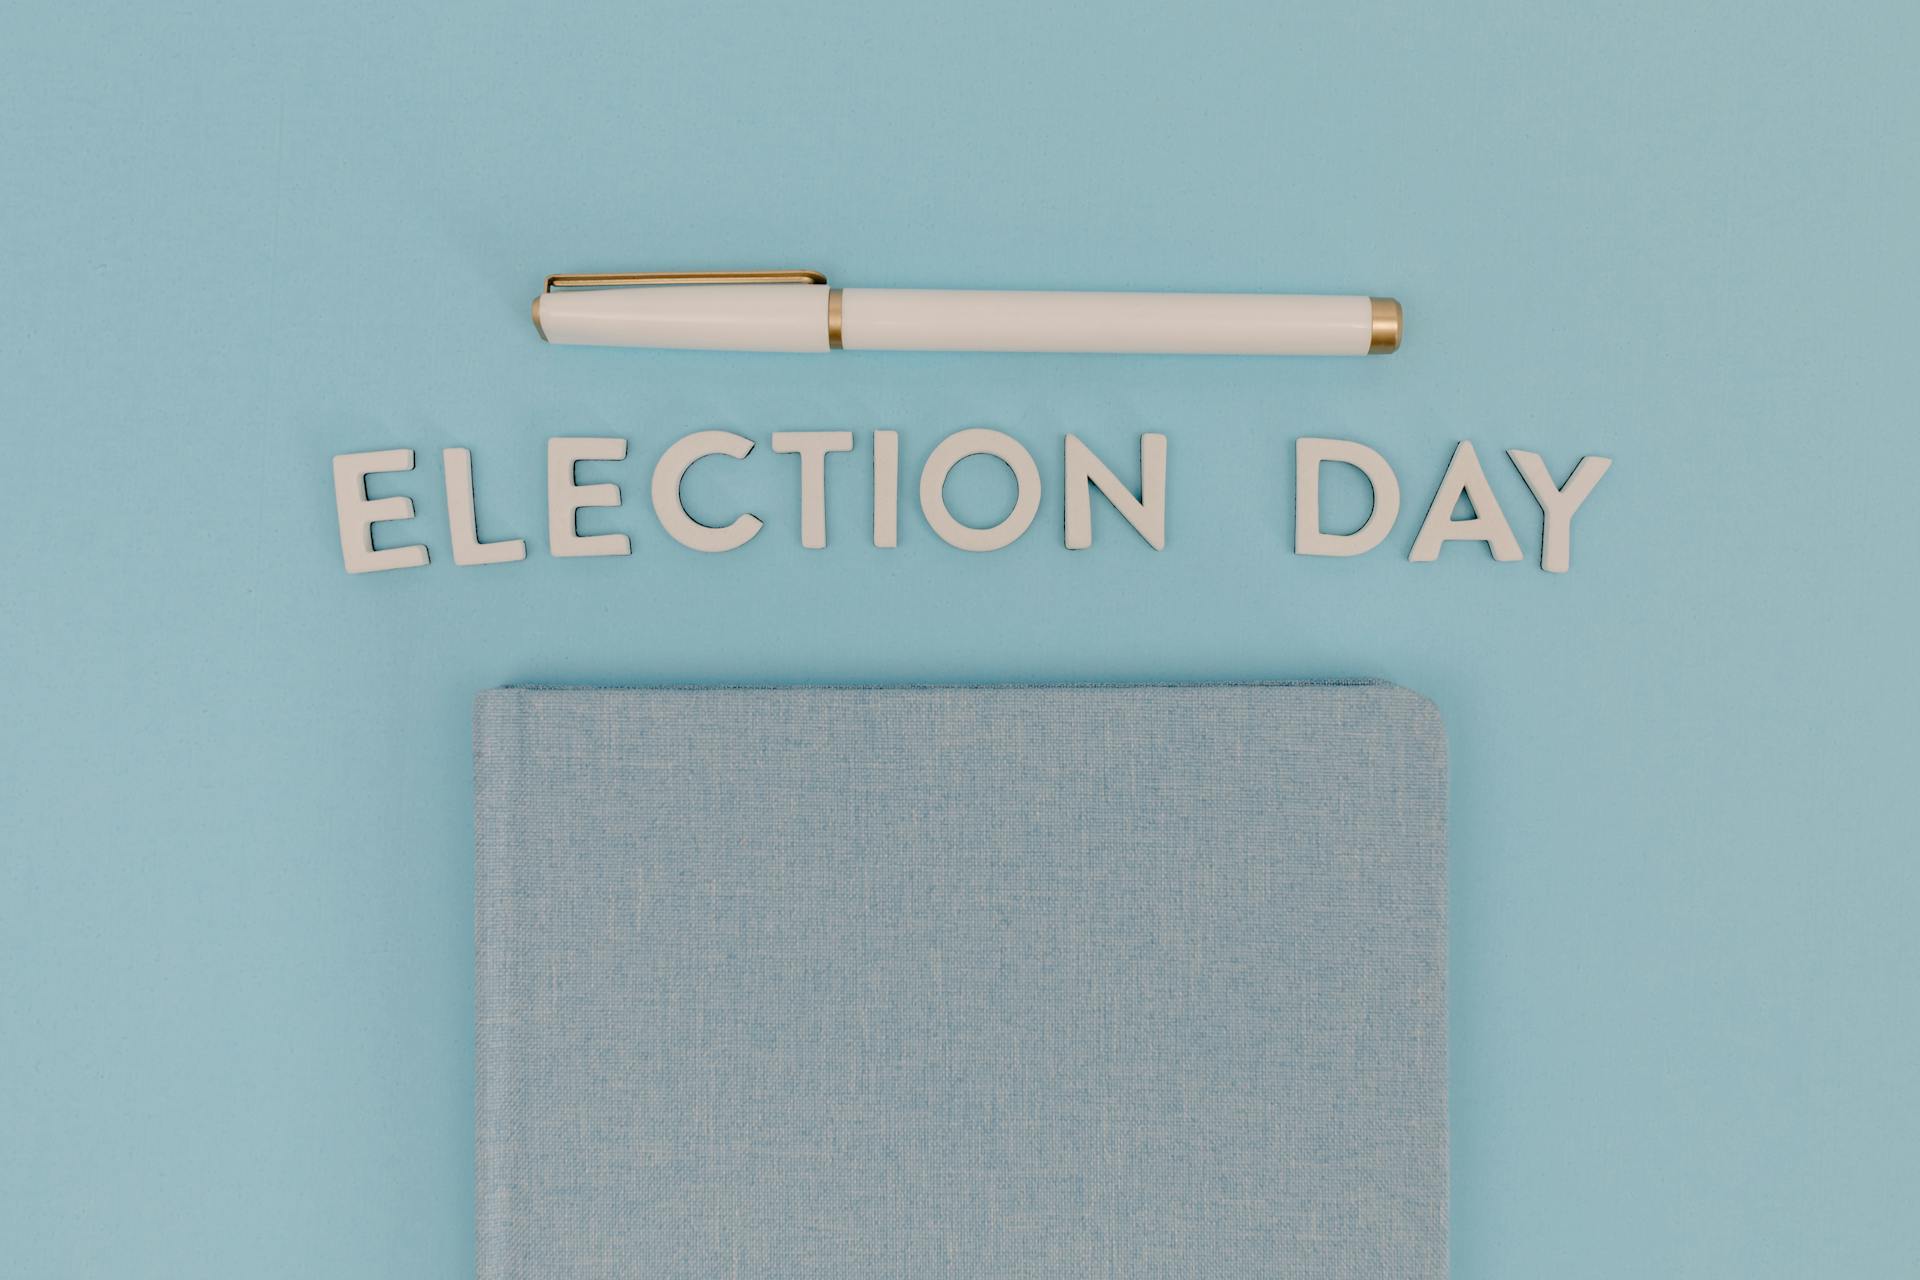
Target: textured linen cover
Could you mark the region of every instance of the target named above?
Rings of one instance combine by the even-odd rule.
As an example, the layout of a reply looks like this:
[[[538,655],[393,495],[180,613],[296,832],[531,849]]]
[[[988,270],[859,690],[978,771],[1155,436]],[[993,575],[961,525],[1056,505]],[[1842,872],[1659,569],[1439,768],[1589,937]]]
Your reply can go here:
[[[1446,1275],[1445,742],[1431,704],[1392,685],[488,691],[477,701],[477,1191],[479,1276],[504,1277],[1225,1277],[1433,1277]]]

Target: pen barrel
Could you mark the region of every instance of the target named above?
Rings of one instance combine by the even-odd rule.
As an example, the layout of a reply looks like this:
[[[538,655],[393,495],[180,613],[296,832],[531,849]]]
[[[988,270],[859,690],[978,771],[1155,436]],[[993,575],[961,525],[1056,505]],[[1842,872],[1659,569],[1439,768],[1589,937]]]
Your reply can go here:
[[[1016,352],[1258,355],[1360,355],[1393,349],[1398,344],[1399,310],[1397,304],[1364,296],[864,289],[842,290],[841,337],[845,349]],[[1382,305],[1391,308],[1391,342],[1383,342]]]

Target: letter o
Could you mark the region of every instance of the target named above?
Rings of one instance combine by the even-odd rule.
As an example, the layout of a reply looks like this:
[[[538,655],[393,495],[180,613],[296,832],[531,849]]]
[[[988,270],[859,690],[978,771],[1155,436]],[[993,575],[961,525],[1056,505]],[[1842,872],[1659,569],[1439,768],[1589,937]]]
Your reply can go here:
[[[990,552],[1011,544],[1027,530],[1039,510],[1042,483],[1034,459],[1017,441],[1000,431],[973,427],[950,434],[935,448],[924,466],[920,484],[920,506],[929,525],[949,545],[969,552]],[[964,524],[953,517],[944,503],[944,486],[950,470],[962,460],[980,453],[1001,459],[1013,472],[1017,485],[1017,498],[1009,515],[997,525],[981,529]]]

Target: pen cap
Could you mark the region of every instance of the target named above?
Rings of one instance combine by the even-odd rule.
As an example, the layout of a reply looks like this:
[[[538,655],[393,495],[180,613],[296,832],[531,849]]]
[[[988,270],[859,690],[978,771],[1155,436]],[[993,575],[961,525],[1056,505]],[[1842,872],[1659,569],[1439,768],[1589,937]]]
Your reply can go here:
[[[533,306],[534,323],[546,340],[556,344],[778,352],[814,352],[828,350],[828,288],[821,284],[695,284],[629,288],[558,289],[536,296]]]

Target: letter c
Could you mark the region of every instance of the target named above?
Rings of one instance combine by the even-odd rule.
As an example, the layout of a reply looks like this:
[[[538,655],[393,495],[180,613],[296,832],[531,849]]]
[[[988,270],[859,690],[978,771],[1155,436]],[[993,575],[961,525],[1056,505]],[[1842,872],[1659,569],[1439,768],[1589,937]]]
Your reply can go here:
[[[702,457],[718,454],[744,460],[754,448],[753,442],[737,434],[717,429],[692,433],[672,444],[657,462],[651,481],[651,497],[655,513],[666,532],[682,545],[703,552],[717,553],[732,550],[751,540],[762,529],[762,521],[752,514],[741,514],[725,527],[708,527],[689,517],[681,501],[681,484],[686,471]]]

